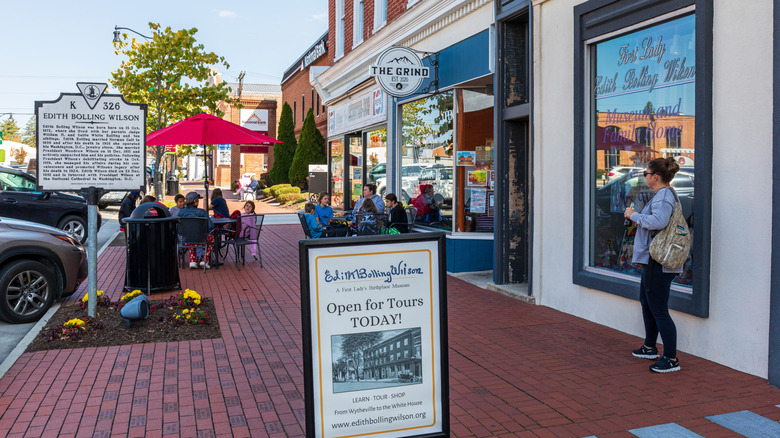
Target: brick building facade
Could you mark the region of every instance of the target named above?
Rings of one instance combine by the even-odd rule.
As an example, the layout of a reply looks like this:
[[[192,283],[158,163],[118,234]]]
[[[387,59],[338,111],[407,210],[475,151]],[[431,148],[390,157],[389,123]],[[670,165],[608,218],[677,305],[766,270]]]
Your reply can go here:
[[[238,100],[232,105],[224,105],[220,108],[225,114],[224,119],[241,126],[241,110],[268,110],[268,131],[262,133],[276,139],[278,123],[277,111],[279,111],[282,94],[278,85],[270,84],[249,84],[229,83],[231,90],[230,97]],[[258,178],[269,171],[273,163],[273,145],[262,145],[268,148],[268,153],[259,153],[250,150],[255,145],[232,145],[230,156],[230,165],[215,166],[215,182],[217,186],[229,187],[233,181],[240,180],[242,173],[255,173]],[[243,106],[239,110],[239,105]]]
[[[297,139],[302,129],[304,119],[309,109],[313,110],[316,126],[324,136],[327,128],[327,112],[325,104],[311,83],[309,71],[311,67],[325,67],[329,65],[328,48],[328,36],[326,32],[294,62],[290,68],[285,72],[281,82],[282,102],[288,103],[293,111],[293,117],[295,128],[295,135]],[[278,111],[281,115],[281,103]]]

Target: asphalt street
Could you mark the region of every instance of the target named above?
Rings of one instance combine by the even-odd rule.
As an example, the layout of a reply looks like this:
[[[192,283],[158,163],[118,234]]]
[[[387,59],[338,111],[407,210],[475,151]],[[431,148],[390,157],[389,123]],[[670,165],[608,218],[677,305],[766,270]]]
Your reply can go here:
[[[8,324],[0,321],[0,377],[6,368],[4,362],[21,341],[37,323],[19,324]],[[114,238],[119,230],[118,217],[119,206],[109,206],[105,209],[100,211],[102,218],[102,223],[98,235],[97,249],[99,251],[109,242]],[[56,303],[43,319],[47,319],[47,316],[53,314],[59,306]]]

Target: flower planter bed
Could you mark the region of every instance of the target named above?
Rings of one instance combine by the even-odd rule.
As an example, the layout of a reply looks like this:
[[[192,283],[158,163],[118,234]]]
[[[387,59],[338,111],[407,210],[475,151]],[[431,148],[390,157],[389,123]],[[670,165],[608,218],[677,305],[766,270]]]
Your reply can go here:
[[[52,336],[51,331],[62,327],[65,323],[74,319],[87,320],[87,310],[78,304],[69,304],[61,306],[27,348],[26,352],[61,349],[109,346],[161,342],[175,342],[204,339],[221,338],[213,300],[206,297],[197,308],[210,316],[206,324],[188,324],[176,320],[176,315],[182,315],[182,309],[163,306],[168,300],[149,301],[155,309],[147,319],[133,322],[131,328],[127,328],[124,320],[119,314],[118,305],[99,306],[94,322],[102,324],[102,328],[92,329],[82,332],[79,339],[71,339]]]

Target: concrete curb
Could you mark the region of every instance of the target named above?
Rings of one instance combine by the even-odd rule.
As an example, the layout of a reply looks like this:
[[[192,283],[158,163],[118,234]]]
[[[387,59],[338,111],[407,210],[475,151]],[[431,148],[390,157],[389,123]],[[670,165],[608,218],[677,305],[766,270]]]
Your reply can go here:
[[[0,366],[0,378],[2,378],[5,374],[15,363],[18,358],[22,355],[29,345],[41,331],[56,312],[61,307],[61,302],[55,302],[47,312],[29,331],[14,349],[9,354]],[[118,231],[112,238],[108,239],[106,243],[98,250],[98,257],[116,238],[119,233]]]
[[[9,354],[0,366],[0,378],[2,378],[5,374],[14,364],[47,323],[52,316],[54,315],[61,305],[61,302],[55,302],[47,312],[38,322],[35,326],[33,326],[25,336]]]

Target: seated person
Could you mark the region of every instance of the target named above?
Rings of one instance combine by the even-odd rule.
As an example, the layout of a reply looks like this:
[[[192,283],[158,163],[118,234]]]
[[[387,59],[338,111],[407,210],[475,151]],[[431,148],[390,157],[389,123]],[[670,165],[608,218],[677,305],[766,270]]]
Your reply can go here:
[[[145,195],[141,200],[139,204],[139,206],[143,204],[152,202],[157,203],[161,206],[166,207],[161,203],[157,201],[156,197],[155,197],[151,195]],[[158,216],[158,214],[156,210],[150,209],[144,213],[144,217],[154,217]]]
[[[318,224],[315,215],[315,205],[312,203],[306,203],[304,209],[304,217],[308,228],[312,238],[320,238],[322,235],[323,227]]]
[[[169,211],[172,217],[178,216],[178,212],[184,208],[185,204],[185,196],[181,194],[177,194],[174,198],[175,205],[169,208]]]
[[[396,195],[392,193],[389,193],[385,195],[386,204],[390,209],[389,227],[393,227],[401,233],[408,233],[408,220],[406,212],[403,207],[398,201]]]
[[[253,174],[249,180],[246,184],[242,184],[239,189],[239,192],[242,198],[243,198],[245,194],[249,193],[254,194],[259,184],[259,182],[255,178]]]
[[[330,204],[330,197],[327,192],[323,192],[319,194],[318,203],[315,207],[315,215],[317,222],[320,226],[324,227],[328,226],[331,218],[335,216],[332,207],[328,204]]]
[[[385,206],[381,196],[377,195],[376,192],[377,188],[375,184],[365,184],[362,191],[363,196],[357,200],[354,206],[354,211],[357,211],[361,209],[364,202],[369,199],[372,201],[376,209],[380,213],[385,213]]]
[[[182,218],[189,217],[199,217],[208,219],[208,229],[209,231],[213,230],[214,225],[205,210],[198,208],[199,201],[201,197],[198,193],[193,191],[188,193],[185,198],[185,207],[178,212],[178,217]],[[210,232],[207,236],[207,246],[204,258],[200,263],[200,267],[210,268],[210,266],[207,262],[210,258],[214,242],[214,237]],[[190,269],[198,269],[198,264],[196,261],[196,248],[192,248],[190,251]]]
[[[357,233],[359,235],[366,235],[379,234],[379,231],[383,225],[382,221],[377,215],[380,213],[371,198],[364,198],[361,207],[356,213]]]
[[[215,216],[217,217],[230,218],[230,213],[226,202],[223,196],[221,188],[215,188],[212,193],[210,208],[213,210]],[[217,214],[222,216],[216,216]]]
[[[417,210],[417,217],[423,221],[428,223],[442,220],[441,212],[440,210],[442,205],[441,201],[437,203],[434,199],[434,195],[433,186],[429,184],[421,184],[420,187],[421,194],[416,198],[413,205]]]

